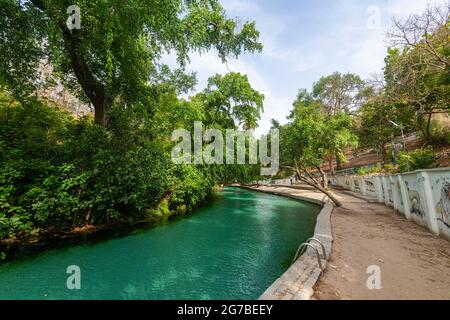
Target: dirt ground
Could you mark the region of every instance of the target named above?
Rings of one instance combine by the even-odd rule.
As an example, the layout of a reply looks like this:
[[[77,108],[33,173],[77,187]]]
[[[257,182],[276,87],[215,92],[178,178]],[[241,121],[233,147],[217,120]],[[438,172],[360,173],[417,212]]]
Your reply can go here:
[[[314,299],[327,300],[353,300],[404,299],[408,300],[423,299],[450,299],[450,242],[446,240],[435,236],[425,228],[407,220],[388,207],[381,204],[367,202],[343,193],[338,193],[339,198],[344,202],[344,208],[335,209],[332,215],[332,230],[334,239],[331,259],[324,274],[314,288],[315,292]],[[368,290],[367,285],[367,279],[372,275],[367,273],[367,268],[374,265],[379,266],[381,273],[381,290]]]

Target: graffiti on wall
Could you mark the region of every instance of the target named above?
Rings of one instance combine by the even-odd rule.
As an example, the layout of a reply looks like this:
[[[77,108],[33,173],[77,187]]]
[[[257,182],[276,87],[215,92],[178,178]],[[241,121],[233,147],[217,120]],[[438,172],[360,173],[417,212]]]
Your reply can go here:
[[[403,213],[411,212],[411,218],[416,222],[429,228],[450,239],[450,172],[449,168],[445,168],[426,171],[420,171],[401,175],[401,179],[397,176],[380,176],[372,177],[342,176],[339,180],[342,187],[360,192],[363,190],[369,195],[375,196],[380,202],[392,205],[394,202],[396,209]],[[438,229],[436,231],[436,221]]]
[[[436,209],[439,216],[438,219],[439,220],[445,224],[449,229],[450,227],[450,183],[446,182],[442,187],[441,192],[441,196]]]
[[[399,181],[398,180],[396,184],[398,195],[399,195],[401,207],[404,207],[403,198],[401,195],[401,186]]]
[[[366,191],[371,193],[375,193],[376,191],[375,186],[373,182],[369,180],[365,180],[364,182],[365,182]]]
[[[345,181],[345,185],[348,189],[349,187],[350,189],[351,181],[350,179],[346,179]]]
[[[394,203],[393,198],[393,183],[391,182],[387,182],[389,183],[388,196],[388,200],[390,204],[393,204]]]
[[[425,214],[424,211],[422,207],[421,200],[419,192],[418,192],[414,190],[408,190],[409,194],[411,207],[410,208],[410,212],[422,218],[426,215]]]
[[[361,191],[360,185],[359,181],[355,179],[354,182],[354,187],[355,191]]]
[[[405,184],[409,198],[410,211],[413,217],[419,218],[424,224],[428,214],[428,209],[427,211],[428,206],[424,192],[425,192],[424,188],[424,184],[425,180],[421,175],[408,175],[404,177]]]
[[[433,200],[433,204],[436,211],[436,219],[437,219],[440,231],[450,237],[450,171],[445,172],[439,171],[441,172],[432,172],[429,174]]]

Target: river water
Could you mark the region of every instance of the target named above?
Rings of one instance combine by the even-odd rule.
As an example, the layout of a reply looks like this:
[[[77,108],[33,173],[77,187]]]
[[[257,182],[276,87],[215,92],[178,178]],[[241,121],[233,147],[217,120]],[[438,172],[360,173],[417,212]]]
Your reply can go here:
[[[320,207],[307,203],[237,188],[225,188],[212,203],[188,216],[163,223],[117,238],[49,250],[39,255],[0,265],[0,299],[257,299],[271,283],[286,271],[294,255],[298,245],[312,235]],[[72,274],[66,273],[68,266],[79,266],[81,289],[69,290],[66,281]]]

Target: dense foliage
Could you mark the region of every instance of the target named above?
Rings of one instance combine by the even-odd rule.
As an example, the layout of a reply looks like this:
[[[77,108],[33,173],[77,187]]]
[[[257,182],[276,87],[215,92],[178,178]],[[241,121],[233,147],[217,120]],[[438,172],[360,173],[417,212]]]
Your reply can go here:
[[[108,114],[109,121],[106,127],[98,126],[88,117],[77,119],[67,112],[47,103],[33,99],[21,103],[4,94],[0,103],[0,146],[1,150],[0,181],[0,238],[11,237],[24,237],[41,232],[61,232],[88,225],[124,223],[151,218],[152,214],[160,215],[159,207],[166,206],[165,214],[186,213],[202,204],[216,185],[229,182],[249,182],[259,175],[259,165],[216,165],[212,166],[174,165],[169,155],[174,143],[170,139],[171,128],[179,127],[192,128],[196,113],[205,116],[205,106],[194,99],[194,102],[180,101],[173,93],[161,98],[161,105],[155,115],[145,117],[144,111],[112,107]],[[179,105],[178,112],[165,114],[165,108],[171,104]]]
[[[405,19],[398,19],[394,21],[394,27],[388,34],[392,45],[385,60],[384,76],[376,78],[368,84],[371,90],[367,90],[366,103],[358,110],[361,118],[360,135],[363,145],[374,147],[386,156],[382,146],[391,139],[391,135],[400,135],[400,128],[393,127],[391,121],[401,125],[406,132],[420,132],[423,139],[429,144],[442,143],[448,143],[450,136],[448,132],[448,123],[438,121],[438,115],[448,115],[450,108],[450,36],[449,21],[450,7],[445,5],[435,7],[430,6],[421,14],[414,14]]]
[[[262,49],[254,23],[245,23],[238,29],[237,21],[229,18],[217,0],[117,1],[73,1],[81,10],[81,28],[70,30],[66,25],[68,3],[64,1],[40,0],[19,1],[3,0],[0,9],[0,187],[0,239],[19,238],[71,231],[88,226],[113,225],[152,219],[156,216],[187,213],[201,205],[219,184],[233,182],[249,182],[259,175],[259,167],[255,165],[175,165],[171,159],[171,150],[175,142],[170,140],[173,130],[180,128],[192,131],[195,121],[202,121],[205,126],[221,129],[255,128],[262,112],[264,96],[252,88],[246,76],[236,73],[211,77],[207,89],[188,100],[179,98],[180,94],[189,92],[196,83],[195,75],[184,73],[182,69],[173,70],[159,62],[163,54],[169,52],[176,54],[181,68],[189,59],[189,53],[214,50],[224,62],[229,56],[237,57],[242,52],[254,52]],[[89,104],[95,116],[76,117],[41,93],[49,87],[55,90],[62,87],[76,97],[79,104]]]
[[[246,22],[239,29],[237,20],[229,19],[218,0],[149,0],[127,1],[115,0],[101,1],[79,0],[70,2],[57,0],[28,0],[24,1],[2,0],[0,15],[0,55],[5,58],[0,61],[0,81],[6,81],[18,98],[35,91],[40,75],[39,65],[44,60],[51,64],[58,79],[85,101],[89,101],[95,109],[95,119],[98,124],[105,125],[108,110],[119,98],[123,105],[143,104],[148,105],[152,97],[152,85],[147,82],[158,69],[158,62],[164,53],[169,52],[175,53],[181,66],[188,61],[190,52],[203,52],[214,49],[224,62],[229,55],[236,57],[243,52],[253,52],[262,50],[262,46],[258,41],[259,34],[256,30],[254,22]],[[72,4],[80,7],[80,28],[70,29],[66,23],[68,17],[67,10]]]
[[[433,152],[433,147],[429,146],[422,150],[418,149],[408,153],[408,154],[402,152],[398,160],[399,168],[400,172],[407,172],[407,161],[409,162],[410,170],[429,169],[434,168],[436,164],[440,157]]]
[[[305,90],[301,90],[294,104],[294,108],[289,118],[289,123],[280,127],[280,138],[281,160],[283,167],[292,170],[298,179],[318,189],[328,195],[339,207],[340,203],[327,190],[328,179],[322,169],[322,164],[335,154],[342,160],[346,160],[343,153],[344,148],[353,146],[355,147],[357,143],[356,137],[351,130],[353,123],[351,116],[343,112],[337,112],[334,114],[324,113],[323,103],[321,99],[317,99]],[[316,173],[320,173],[319,178]]]

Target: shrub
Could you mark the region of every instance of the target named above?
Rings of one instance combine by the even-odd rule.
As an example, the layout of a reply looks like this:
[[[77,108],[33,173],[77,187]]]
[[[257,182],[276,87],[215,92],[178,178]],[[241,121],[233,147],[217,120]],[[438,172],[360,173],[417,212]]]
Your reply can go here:
[[[125,142],[111,130],[94,125],[91,119],[87,118],[76,120],[70,117],[64,112],[34,101],[28,110],[23,105],[18,104],[8,110],[7,120],[3,109],[5,106],[0,103],[0,147],[2,151],[0,166],[0,238],[27,236],[40,229],[47,231],[63,231],[87,224],[111,223],[122,220],[126,221],[143,217],[147,209],[155,207],[163,196],[172,185],[173,179],[169,177],[171,165],[167,156],[158,144],[153,145],[151,141],[133,138],[141,132],[128,130],[129,140]],[[39,113],[39,120],[33,118],[33,113]],[[182,180],[176,182],[182,184]]]
[[[419,149],[411,152],[407,154],[403,152],[400,155],[398,160],[400,172],[407,172],[407,159],[409,162],[411,171],[423,169],[429,169],[434,167],[440,158],[440,156],[434,153],[432,147],[428,146],[427,148],[421,150]]]
[[[222,166],[203,167],[199,166],[176,166],[171,163],[169,150],[170,139],[154,134],[155,128],[149,128],[152,123],[140,112],[122,109],[118,106],[111,109],[107,128],[95,125],[90,117],[75,119],[69,114],[57,108],[35,101],[5,105],[0,101],[0,239],[12,237],[21,238],[40,232],[61,232],[91,224],[95,225],[129,222],[153,216],[167,216],[173,213],[186,213],[198,207],[211,193],[215,183],[223,178],[225,170]],[[251,176],[251,172],[236,171],[239,177]]]
[[[184,165],[174,167],[172,176],[175,177],[170,202],[170,208],[176,212],[183,213],[191,211],[200,205],[207,197],[211,193],[214,183],[209,179],[205,175],[200,169],[195,166],[188,166]]]
[[[370,174],[378,173],[382,173],[383,171],[381,164],[380,165],[379,163],[374,166],[368,167],[363,167],[358,169],[357,172],[358,175],[362,176]]]
[[[450,143],[450,122],[448,117],[443,115],[436,115],[435,118],[431,121],[429,131],[429,142],[436,144],[446,144]],[[422,138],[424,138],[423,136],[422,134]]]
[[[386,164],[384,168],[385,172],[392,174],[394,174],[398,173],[399,169],[398,165],[396,165],[389,163],[390,164]]]

